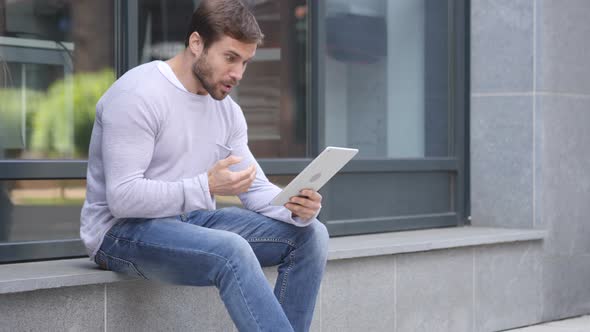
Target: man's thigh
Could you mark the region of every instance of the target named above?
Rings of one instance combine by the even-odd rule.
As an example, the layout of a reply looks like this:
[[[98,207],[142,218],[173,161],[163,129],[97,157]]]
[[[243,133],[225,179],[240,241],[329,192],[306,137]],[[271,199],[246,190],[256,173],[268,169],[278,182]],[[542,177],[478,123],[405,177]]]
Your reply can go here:
[[[244,261],[251,252],[249,244],[242,238],[230,232],[202,227],[183,222],[176,218],[165,218],[163,219],[130,219],[124,220],[115,225],[106,235],[96,258],[97,263],[111,270],[140,276],[149,279],[201,286],[212,285],[212,280],[216,278],[213,273],[226,264],[229,259],[240,260],[242,255]]]
[[[271,266],[280,264],[291,251],[312,238],[319,233],[325,232],[325,226],[317,221],[306,227],[300,227],[264,216],[258,213],[240,208],[234,207],[229,208],[225,208],[214,211],[194,211],[189,214],[186,222],[212,229],[231,232],[239,235],[249,242],[257,257],[262,266]]]

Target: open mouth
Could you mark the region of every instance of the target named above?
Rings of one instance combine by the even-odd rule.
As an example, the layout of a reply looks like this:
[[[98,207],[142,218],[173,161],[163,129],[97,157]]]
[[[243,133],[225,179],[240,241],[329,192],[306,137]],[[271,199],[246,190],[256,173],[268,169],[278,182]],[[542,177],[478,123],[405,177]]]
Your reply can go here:
[[[227,93],[229,93],[231,90],[233,86],[228,84],[222,84],[222,90]]]

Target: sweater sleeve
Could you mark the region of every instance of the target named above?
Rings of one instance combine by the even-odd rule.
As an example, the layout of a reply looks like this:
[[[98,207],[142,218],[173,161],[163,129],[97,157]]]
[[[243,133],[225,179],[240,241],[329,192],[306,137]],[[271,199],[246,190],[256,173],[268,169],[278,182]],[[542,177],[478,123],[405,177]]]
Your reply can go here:
[[[248,191],[239,195],[238,196],[245,208],[277,220],[299,226],[308,226],[316,219],[319,212],[312,218],[307,220],[297,217],[293,217],[292,212],[283,206],[276,206],[270,205],[271,200],[283,190],[270,182],[255,159],[247,144],[247,127],[245,119],[241,110],[237,104],[234,104],[236,116],[236,120],[234,124],[234,131],[229,143],[232,148],[232,154],[243,158],[240,163],[230,166],[230,170],[235,171],[242,170],[253,164],[256,165],[256,177]]]
[[[102,156],[105,175],[107,203],[112,214],[118,218],[156,218],[176,215],[198,209],[215,209],[215,204],[209,192],[207,174],[199,174],[193,178],[180,179],[176,181],[163,181],[146,178],[145,173],[152,160],[155,143],[161,121],[156,114],[144,103],[142,99],[130,93],[122,93],[103,105],[102,111],[99,115],[102,127]]]

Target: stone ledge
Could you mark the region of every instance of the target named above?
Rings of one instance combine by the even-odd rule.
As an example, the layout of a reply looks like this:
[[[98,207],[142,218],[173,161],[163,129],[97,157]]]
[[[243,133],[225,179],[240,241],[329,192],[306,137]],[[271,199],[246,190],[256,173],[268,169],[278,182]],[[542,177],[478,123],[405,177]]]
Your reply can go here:
[[[519,229],[495,228],[467,226],[461,227],[440,228],[377,234],[331,238],[330,245],[329,260],[396,254],[474,246],[487,245],[513,242],[541,240],[545,238],[547,233],[545,230]]]
[[[420,230],[330,238],[329,260],[349,259],[385,255],[434,250],[525,241],[544,240],[547,231],[516,229],[490,228],[466,226],[460,227]],[[0,265],[0,294],[20,292],[61,287],[108,283],[130,280],[135,278],[108,271],[100,270],[87,258]]]

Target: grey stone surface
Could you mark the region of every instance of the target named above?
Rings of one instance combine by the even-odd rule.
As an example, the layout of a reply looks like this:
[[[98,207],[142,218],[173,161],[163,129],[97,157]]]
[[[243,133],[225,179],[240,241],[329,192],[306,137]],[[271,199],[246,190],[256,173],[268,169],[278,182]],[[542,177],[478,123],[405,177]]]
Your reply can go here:
[[[510,245],[488,246],[479,247],[475,249],[475,263],[474,267],[475,279],[475,331],[497,331],[517,326],[526,326],[540,321],[542,310],[542,242],[522,243]]]
[[[555,321],[549,322],[543,325],[550,327],[570,328],[581,328],[583,327],[587,329],[590,325],[590,316],[586,314],[586,316],[577,317],[563,320],[559,321]]]
[[[588,59],[590,52],[590,25],[587,20],[590,15],[590,1],[584,0],[570,0],[566,1],[546,0],[537,0],[537,16],[536,51],[537,71],[536,75],[538,91],[563,92],[581,94],[590,94],[590,67]]]
[[[129,281],[115,284],[108,284],[107,289],[107,330],[112,331],[227,331],[236,330],[220,299],[216,287],[198,287],[163,285],[145,281]]]
[[[330,242],[329,259],[332,260],[393,254],[424,251],[438,249],[443,249],[521,241],[542,240],[547,232],[541,230],[497,228],[473,226],[464,227],[457,227],[419,230],[343,237],[331,238]]]
[[[73,287],[8,294],[0,295],[0,331],[104,331],[104,285],[92,285],[94,286]]]
[[[542,207],[539,227],[546,228],[549,232],[545,247],[548,254],[569,255],[590,255],[590,170],[590,150],[587,145],[590,140],[590,131],[587,126],[590,122],[590,98],[579,98],[559,96],[537,96],[537,117],[542,117],[544,124],[542,131],[543,141],[543,153],[538,162],[542,163],[543,171],[543,186],[537,189],[542,197]]]
[[[588,280],[590,275],[590,255],[576,255],[574,256],[548,256],[544,257],[543,278],[543,302],[544,306],[543,311],[542,321],[547,321],[565,318],[590,313],[590,289]]]
[[[377,257],[349,260],[330,261],[328,265],[321,292],[321,331],[393,331],[395,318],[394,313],[395,298],[394,275],[394,256],[381,256]]]
[[[80,259],[69,259],[27,263],[9,264],[0,265],[0,294],[50,288],[105,283],[132,279],[132,277],[107,271],[101,270],[87,258]]]
[[[491,97],[473,97],[471,109],[471,200],[472,224],[478,226],[487,226],[517,228],[532,228],[533,222],[533,102],[532,96],[495,96]]]
[[[534,1],[528,0],[472,0],[471,5],[471,88],[473,93],[492,92],[515,92],[532,91],[533,84],[533,5]]]
[[[209,331],[237,331],[214,287],[190,287],[169,285],[145,281],[131,281],[109,286],[107,293],[107,329],[130,331],[162,330],[171,331],[186,331],[190,330]],[[274,286],[277,276],[276,268],[268,267],[263,270],[270,284]],[[320,313],[317,305],[311,331],[319,331]],[[157,311],[158,315],[154,315]]]
[[[330,239],[329,259],[333,260],[384,255],[399,253],[500,243],[543,239],[546,233],[544,230],[510,229],[479,227],[458,227],[454,228],[446,228],[341,237]],[[87,258],[30,263],[8,264],[0,265],[0,294],[75,285],[90,285],[100,283],[109,283],[118,281],[133,280],[133,278],[124,275],[98,269]],[[273,286],[276,279],[276,266],[263,269],[270,282]]]
[[[533,154],[533,167],[534,171],[533,178],[534,191],[533,192],[533,227],[536,229],[547,229],[542,226],[543,197],[543,189],[545,180],[544,176],[543,161],[542,163],[544,152],[544,118],[538,105],[539,101],[538,95],[534,97],[535,103],[533,118]]]
[[[412,332],[451,331],[455,332],[468,331],[473,331],[473,248],[425,252],[412,254],[403,254],[396,258],[395,285],[397,295],[395,317],[396,332]]]
[[[516,314],[524,313],[527,318],[535,306],[529,296],[539,279],[525,277],[536,265],[530,266],[536,251],[543,245],[538,241],[488,246],[430,251],[418,253],[349,259],[334,259],[329,262],[311,331],[392,331],[397,324],[397,331],[474,331],[474,297],[480,299],[478,311],[497,310],[498,320],[477,319],[485,328],[512,319],[510,309]],[[199,288],[165,285],[144,281],[122,281],[106,285],[106,324],[108,330],[140,331],[151,330],[183,331],[188,330],[219,331],[236,331],[214,287]],[[48,297],[76,299],[68,290],[76,289],[85,295],[90,288],[97,291],[82,297],[99,303],[85,304],[76,302],[75,314],[84,317],[87,306],[96,315],[89,318],[91,323],[104,330],[104,285],[73,288],[66,288],[0,295],[0,316],[4,321],[4,312],[11,312],[13,321],[27,328],[45,320],[42,314],[30,315],[23,308],[25,302],[34,311],[51,306],[51,316],[59,317],[59,324],[67,324],[69,316],[61,311],[64,307],[69,314],[72,304],[46,305]],[[492,238],[499,237],[506,240],[508,236],[528,236],[532,233],[539,235],[541,231],[502,230],[473,227],[453,229],[460,232],[464,229],[466,238],[475,234],[485,243],[485,232]],[[483,257],[478,263],[476,284],[481,294],[473,293],[474,252]],[[265,274],[272,285],[276,279],[275,268],[265,268]],[[554,274],[555,284],[553,292],[560,292],[562,276]],[[566,301],[580,289],[572,288],[558,301]],[[84,326],[73,325],[75,330],[93,330],[94,325]],[[22,306],[13,307],[15,298],[21,297]],[[590,298],[590,294],[578,296],[579,301]],[[565,279],[581,286],[580,279]],[[410,232],[403,232],[411,239],[417,240]],[[519,305],[524,307],[528,303],[530,307],[514,309]],[[571,262],[562,265],[572,268]],[[578,262],[587,266],[590,262]],[[426,249],[428,241],[422,244]],[[572,274],[580,271],[566,271]],[[459,237],[454,240],[465,241]],[[15,325],[6,325],[12,329]],[[492,286],[484,286],[486,282]]]
[[[577,327],[569,328],[562,327],[558,326],[549,326],[544,324],[542,325],[538,325],[530,326],[522,328],[508,330],[505,332],[588,332],[587,325],[581,325]]]

